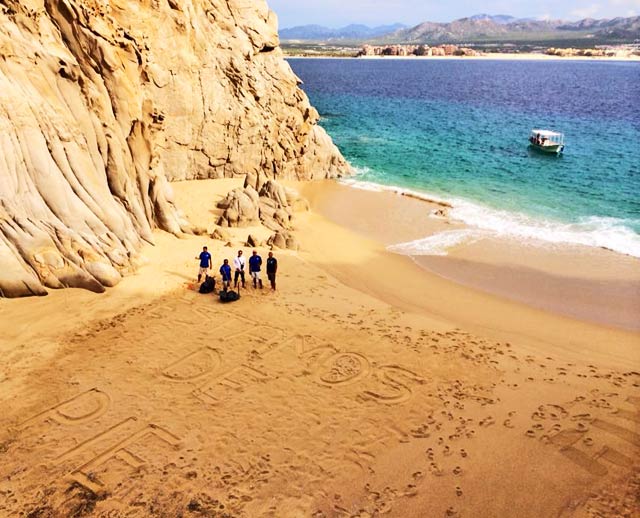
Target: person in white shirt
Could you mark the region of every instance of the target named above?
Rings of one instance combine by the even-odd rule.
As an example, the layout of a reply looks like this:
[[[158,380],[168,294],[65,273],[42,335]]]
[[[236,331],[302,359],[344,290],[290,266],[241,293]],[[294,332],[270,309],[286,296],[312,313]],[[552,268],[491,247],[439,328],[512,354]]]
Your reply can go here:
[[[235,269],[234,280],[234,287],[237,287],[238,283],[238,279],[240,276],[242,283],[242,287],[245,288],[245,271],[244,273],[245,265],[245,259],[242,254],[243,254],[242,250],[239,250],[236,258],[235,256],[233,264]]]

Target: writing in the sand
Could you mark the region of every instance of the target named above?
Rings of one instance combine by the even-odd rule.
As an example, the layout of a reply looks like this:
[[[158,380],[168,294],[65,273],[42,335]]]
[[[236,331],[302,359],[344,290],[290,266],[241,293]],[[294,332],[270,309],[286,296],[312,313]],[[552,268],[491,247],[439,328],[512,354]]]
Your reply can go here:
[[[357,392],[357,400],[389,404],[397,404],[409,400],[413,395],[413,385],[427,383],[422,376],[402,366],[393,364],[375,365],[364,355],[353,351],[346,351],[333,344],[310,335],[297,335],[288,338],[281,329],[252,323],[244,330],[224,337],[227,341],[235,343],[242,342],[252,347],[247,361],[233,366],[223,364],[221,352],[208,346],[192,351],[166,367],[161,373],[164,378],[172,381],[197,384],[192,394],[204,402],[213,403],[220,401],[226,391],[245,388],[250,384],[269,380],[269,374],[251,364],[254,359],[263,360],[281,351],[290,350],[313,374],[312,379],[317,385],[335,387],[356,385],[361,388]]]
[[[147,463],[139,454],[131,450],[133,446],[141,447],[153,440],[176,449],[180,447],[180,439],[162,427],[152,423],[139,421],[137,417],[128,417],[88,438],[83,440],[54,459],[55,464],[71,463],[76,466],[68,473],[71,479],[97,493],[105,491],[105,483],[94,474],[98,470],[108,470],[109,462],[117,460],[135,470]],[[108,394],[94,387],[47,409],[19,425],[19,429],[25,429],[37,423],[47,422],[54,426],[79,426],[96,420],[105,414],[109,409],[111,401]]]
[[[587,413],[572,415],[572,421],[577,422],[580,428],[562,429],[548,436],[543,436],[552,444],[556,446],[561,454],[586,471],[595,476],[605,476],[608,472],[607,464],[630,469],[634,464],[634,460],[612,447],[604,443],[598,448],[593,449],[594,441],[589,436],[583,422],[589,423],[593,428],[606,433],[602,436],[613,436],[619,440],[627,442],[636,447],[640,446],[640,435],[633,430],[612,422],[594,417]],[[625,402],[631,407],[635,407],[635,411],[624,408],[618,408],[610,416],[635,423],[640,422],[640,398],[630,396]],[[572,401],[566,404],[571,405]]]

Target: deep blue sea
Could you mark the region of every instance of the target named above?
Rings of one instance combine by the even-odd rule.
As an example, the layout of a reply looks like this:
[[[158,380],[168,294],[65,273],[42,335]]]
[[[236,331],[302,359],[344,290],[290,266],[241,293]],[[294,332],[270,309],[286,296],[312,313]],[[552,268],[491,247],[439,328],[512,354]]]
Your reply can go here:
[[[417,191],[453,202],[451,216],[484,233],[555,243],[570,243],[597,246],[640,257],[640,63],[618,62],[557,61],[293,59],[288,62],[303,81],[303,88],[322,117],[320,122],[358,173],[355,185],[366,188],[390,186]],[[559,157],[542,155],[528,148],[528,135],[532,128],[552,129],[565,133],[565,153]],[[412,245],[416,254],[423,247],[425,253],[438,253],[438,243],[430,240]],[[450,245],[469,237],[462,234],[441,236]]]

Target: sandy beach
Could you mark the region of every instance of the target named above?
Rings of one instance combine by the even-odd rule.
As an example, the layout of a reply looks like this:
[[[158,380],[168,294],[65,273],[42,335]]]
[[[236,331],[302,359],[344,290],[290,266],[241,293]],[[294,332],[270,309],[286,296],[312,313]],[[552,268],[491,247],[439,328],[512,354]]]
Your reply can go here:
[[[270,233],[262,227],[230,229],[232,247],[204,236],[176,237],[156,230],[155,243],[144,248],[147,264],[102,295],[74,289],[54,291],[46,297],[0,301],[0,516],[14,517],[121,516],[302,517],[620,517],[634,517],[640,514],[640,339],[637,320],[639,276],[636,260],[606,251],[530,252],[492,242],[417,261],[385,250],[387,245],[424,236],[456,224],[428,217],[425,202],[388,193],[367,193],[329,182],[293,185],[311,202],[312,211],[296,213],[294,225],[300,251],[274,251],[279,261],[278,291],[245,289],[239,302],[227,305],[196,291],[197,252],[209,245],[216,271],[223,258],[232,258],[251,232],[264,240]],[[174,182],[177,203],[191,222],[212,232],[218,212],[214,204],[243,179]]]

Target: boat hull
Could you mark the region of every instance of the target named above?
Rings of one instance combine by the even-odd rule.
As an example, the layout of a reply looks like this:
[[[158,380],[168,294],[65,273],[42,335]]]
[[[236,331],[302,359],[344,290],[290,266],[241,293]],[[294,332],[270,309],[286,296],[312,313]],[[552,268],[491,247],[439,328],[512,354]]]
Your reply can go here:
[[[558,155],[562,153],[564,149],[564,145],[560,144],[554,145],[549,145],[543,146],[532,143],[529,146],[533,149],[539,152],[547,154],[554,154]]]

